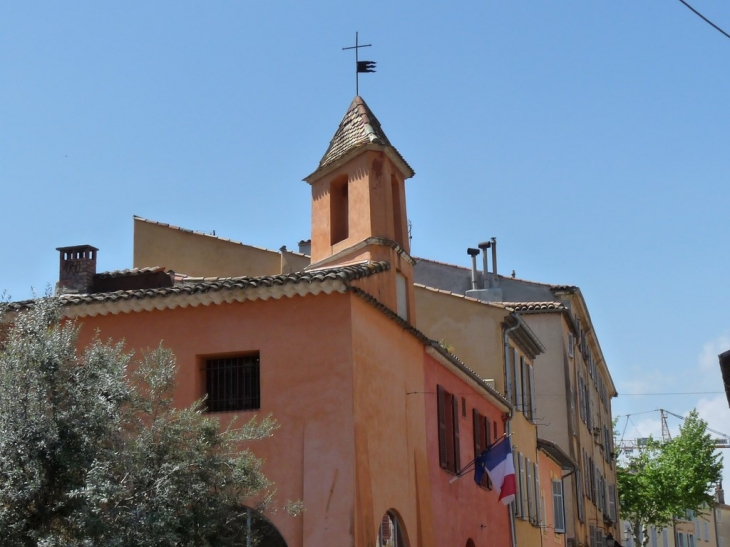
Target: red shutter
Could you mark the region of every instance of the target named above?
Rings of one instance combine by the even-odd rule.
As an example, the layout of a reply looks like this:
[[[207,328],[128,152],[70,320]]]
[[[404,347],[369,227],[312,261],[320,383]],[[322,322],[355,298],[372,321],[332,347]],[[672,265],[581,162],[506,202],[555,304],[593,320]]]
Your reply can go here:
[[[481,440],[481,416],[477,409],[473,409],[473,425],[474,447],[474,454],[476,459],[486,447],[482,445]]]
[[[437,399],[438,419],[439,431],[438,429],[439,447],[439,463],[442,468],[448,468],[447,444],[445,392],[442,386],[438,385],[437,388]]]
[[[491,446],[492,441],[490,437],[491,427],[491,421],[486,417],[482,417],[483,425],[482,429],[484,437],[484,446],[487,447]],[[491,480],[486,472],[482,481],[482,485],[489,489],[493,488]]]
[[[459,431],[459,424],[458,401],[457,397],[452,397],[453,413],[453,439],[454,465],[452,470],[457,473],[460,471],[460,454]]]

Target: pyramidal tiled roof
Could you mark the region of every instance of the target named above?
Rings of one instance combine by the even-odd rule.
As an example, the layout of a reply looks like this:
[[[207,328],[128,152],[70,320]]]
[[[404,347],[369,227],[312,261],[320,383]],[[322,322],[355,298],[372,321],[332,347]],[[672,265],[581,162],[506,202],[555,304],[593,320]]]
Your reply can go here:
[[[360,96],[356,96],[349,107],[318,166],[318,170],[335,162],[353,150],[361,146],[369,144],[377,144],[390,147],[397,155],[400,160],[412,171],[410,167],[387,138],[378,120],[365,102]]]

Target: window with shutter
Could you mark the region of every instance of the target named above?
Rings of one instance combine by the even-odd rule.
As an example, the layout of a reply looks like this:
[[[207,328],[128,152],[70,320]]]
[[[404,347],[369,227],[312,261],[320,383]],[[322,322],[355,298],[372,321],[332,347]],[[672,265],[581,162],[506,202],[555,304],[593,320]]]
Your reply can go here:
[[[452,405],[453,411],[452,415],[453,425],[453,466],[452,470],[456,473],[458,473],[460,469],[460,452],[459,431],[458,400],[456,397],[452,397]]]
[[[520,452],[518,455],[520,474],[519,481],[520,479],[520,498],[521,508],[520,517],[527,520],[529,511],[528,506],[528,499],[527,480],[524,455]]]
[[[513,450],[512,454],[513,456],[513,463],[515,470],[516,493],[515,498],[513,502],[514,514],[517,518],[521,516],[521,491],[520,472],[518,452]]]
[[[535,494],[534,483],[534,471],[532,463],[529,458],[525,458],[526,477],[528,497],[528,517],[530,522],[534,523],[536,514]]]
[[[533,524],[541,527],[542,521],[542,514],[541,510],[540,501],[541,494],[540,487],[539,468],[537,463],[533,463],[533,473],[535,485],[534,487],[535,497],[535,516]]]
[[[583,480],[583,475],[580,469],[576,469],[576,478],[575,482],[576,486],[576,495],[578,511],[578,515],[580,522],[584,522],[584,503]]]
[[[490,446],[490,422],[487,417],[481,415],[477,409],[473,409],[473,424],[474,446],[474,457],[477,457]],[[487,473],[485,473],[482,478],[481,486],[485,488],[491,489],[492,484]]]
[[[439,454],[440,466],[443,468],[448,468],[447,456],[448,436],[446,426],[446,393],[442,386],[438,385],[437,388],[438,425],[439,425]]]
[[[591,471],[589,458],[587,452],[583,448],[584,467],[585,473],[585,493],[588,498],[592,500],[592,493],[590,484],[591,480]]]
[[[596,547],[595,538],[595,526],[590,524],[589,529],[589,537],[590,547]]]
[[[615,485],[609,484],[608,487],[608,513],[610,518],[613,522],[617,522],[616,507],[616,503],[615,499],[616,490]]]
[[[437,404],[439,431],[439,462],[441,467],[454,473],[458,473],[460,468],[459,437],[459,409],[458,398],[445,390],[442,386],[437,385]]]
[[[565,533],[565,522],[563,498],[563,485],[561,480],[552,480],[553,511],[554,519],[554,531],[560,533]]]
[[[529,419],[534,423],[536,418],[535,414],[536,410],[535,405],[535,398],[534,375],[534,369],[533,365],[528,364],[529,392],[529,398],[527,403],[529,406]]]
[[[571,358],[575,357],[574,356],[574,336],[572,333],[568,333],[568,356]]]

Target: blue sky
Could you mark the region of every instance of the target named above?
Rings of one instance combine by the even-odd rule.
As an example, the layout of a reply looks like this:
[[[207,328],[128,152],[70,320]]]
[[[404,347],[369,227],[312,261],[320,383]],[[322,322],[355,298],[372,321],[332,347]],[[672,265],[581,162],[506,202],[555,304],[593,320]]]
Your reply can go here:
[[[13,0],[0,3],[0,195],[5,209],[0,218],[1,289],[21,300],[57,281],[57,246],[89,243],[99,248],[100,270],[131,267],[133,214],[274,249],[309,238],[309,187],[300,180],[314,170],[354,94],[353,55],[340,49],[353,44],[356,30],[362,43],[373,43],[360,56],[377,62],[377,73],[361,76],[360,90],[391,140],[417,172],[406,188],[414,255],[469,266],[466,248],[492,236],[498,237],[500,270],[526,279],[581,286],[620,397],[613,402],[615,415],[634,414],[625,437],[658,433],[659,413],[637,414],[661,407],[682,414],[697,406],[714,429],[730,431],[730,412],[722,388],[716,354],[730,348],[727,205],[729,201],[730,41],[675,0],[464,2],[392,1],[233,2],[229,1],[24,2]],[[693,0],[692,4],[721,27],[730,30],[730,4],[716,0]]]

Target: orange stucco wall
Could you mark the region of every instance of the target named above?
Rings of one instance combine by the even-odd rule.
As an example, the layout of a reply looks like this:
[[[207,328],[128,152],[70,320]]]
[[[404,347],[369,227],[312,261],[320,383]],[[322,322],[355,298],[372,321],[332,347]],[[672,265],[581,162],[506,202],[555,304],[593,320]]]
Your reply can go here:
[[[176,353],[179,369],[176,404],[186,406],[204,394],[203,364],[208,357],[258,350],[261,364],[261,416],[271,413],[281,426],[272,438],[253,443],[252,450],[266,461],[265,472],[276,484],[278,501],[303,500],[306,512],[295,519],[280,511],[270,516],[290,547],[309,546],[374,545],[379,523],[387,509],[399,515],[412,546],[442,546],[434,526],[434,511],[446,510],[471,515],[460,505],[444,506],[440,495],[432,496],[433,465],[438,469],[438,451],[434,462],[429,435],[438,435],[425,416],[428,401],[423,398],[425,346],[398,324],[360,298],[350,293],[264,300],[82,318],[81,344],[88,342],[98,328],[101,339],[125,340],[128,348],[136,351],[163,345]],[[241,418],[246,419],[255,413],[242,411]],[[220,414],[225,420],[232,414]]]
[[[372,236],[386,238],[400,242],[406,251],[410,250],[407,235],[407,221],[403,177],[384,152],[374,151],[365,151],[339,168],[317,179],[312,179],[312,262],[316,263],[332,255]],[[338,242],[331,241],[331,225],[333,200],[330,194],[330,185],[333,180],[338,180],[345,175],[348,181],[348,229],[347,238]],[[392,185],[393,178],[398,186],[397,196],[399,213],[395,215]],[[400,222],[400,226],[394,226],[396,217]]]
[[[454,474],[439,467],[438,415],[436,389],[438,385],[459,397],[459,408],[461,412],[461,397],[466,401],[466,417],[460,414],[459,425],[460,468],[465,466],[474,459],[473,418],[472,410],[476,408],[482,416],[487,416],[493,422],[497,422],[499,436],[504,433],[503,413],[485,397],[484,392],[448,370],[433,358],[426,356],[424,393],[412,396],[422,398],[425,406],[428,437],[429,471],[432,487],[433,514],[437,517],[435,522],[436,546],[465,546],[470,538],[476,547],[510,546],[509,507],[499,503],[496,489],[488,490],[475,484],[472,471],[451,484]]]
[[[254,443],[253,451],[266,460],[265,472],[276,484],[278,501],[303,499],[306,509],[302,516],[293,519],[281,511],[270,516],[291,547],[306,545],[353,545],[354,492],[355,488],[352,345],[351,341],[350,296],[337,294],[324,297],[307,297],[182,308],[171,310],[83,318],[82,343],[98,328],[102,339],[126,340],[127,346],[135,350],[163,345],[173,350],[177,356],[179,371],[176,404],[186,405],[203,395],[201,366],[203,357],[256,350],[261,353],[261,415],[272,414],[281,426],[270,439]],[[241,412],[242,418],[247,420],[254,412]]]
[[[384,321],[381,312],[357,297],[353,302],[354,418],[357,467],[357,489],[356,516],[362,535],[358,537],[358,545],[375,545],[378,526],[386,510],[392,510],[400,516],[411,545],[440,545],[433,539],[432,510],[429,504],[431,486],[429,482],[423,397],[408,394],[423,391],[424,379],[423,365],[424,349],[423,344],[392,321]]]

